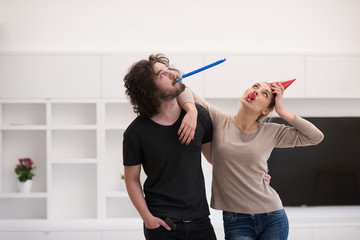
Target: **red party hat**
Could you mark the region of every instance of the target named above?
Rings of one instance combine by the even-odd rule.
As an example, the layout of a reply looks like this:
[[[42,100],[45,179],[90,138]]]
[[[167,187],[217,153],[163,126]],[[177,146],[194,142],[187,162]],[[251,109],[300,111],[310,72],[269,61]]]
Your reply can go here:
[[[280,83],[284,88],[284,90],[293,83],[296,79],[292,79],[292,80],[283,81],[270,83],[271,84]]]

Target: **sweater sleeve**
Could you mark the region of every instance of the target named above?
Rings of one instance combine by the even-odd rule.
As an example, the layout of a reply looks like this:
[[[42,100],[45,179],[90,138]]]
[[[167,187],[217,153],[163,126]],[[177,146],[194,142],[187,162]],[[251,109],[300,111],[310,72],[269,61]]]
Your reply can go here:
[[[182,108],[184,104],[189,103],[195,103],[193,95],[193,93],[190,89],[186,87],[184,91],[177,96],[177,101]]]
[[[276,147],[281,148],[300,146],[304,146],[317,145],[323,140],[324,136],[322,132],[314,125],[310,122],[296,115],[295,117],[291,123],[290,123],[293,127],[282,125],[281,124],[275,136],[275,142]]]
[[[216,120],[219,115],[223,115],[224,114],[221,110],[205,101],[205,100],[192,91],[191,89],[186,87],[185,89],[177,98],[178,103],[182,106],[186,103],[190,102],[198,104],[205,108],[208,111],[212,121],[213,121],[213,125],[216,125]]]

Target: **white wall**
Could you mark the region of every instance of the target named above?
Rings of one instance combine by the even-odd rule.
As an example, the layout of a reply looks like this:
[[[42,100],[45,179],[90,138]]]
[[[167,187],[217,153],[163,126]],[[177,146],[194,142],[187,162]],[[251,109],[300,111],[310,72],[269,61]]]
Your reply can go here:
[[[170,0],[105,0],[0,0],[0,51],[139,51],[160,52],[175,51],[189,52],[196,51],[204,52],[213,51],[275,53],[299,52],[304,53],[360,53],[360,1],[353,0],[195,0],[174,1]]]
[[[141,59],[151,53],[162,52],[171,55],[183,55],[182,64],[191,54],[192,60],[185,67],[192,71],[192,62],[197,62],[199,55],[259,55],[280,55],[319,56],[360,55],[360,1],[356,0],[183,0],[25,0],[0,0],[0,53],[30,56],[37,55],[63,55],[74,62],[80,56],[90,60],[86,62],[79,60],[84,68],[70,70],[86,81],[88,89],[94,98],[101,97],[100,88],[109,92],[112,85],[98,85],[106,80],[112,83],[116,82],[119,70],[106,62],[94,59],[99,55],[114,55],[114,59],[119,55],[137,56]],[[285,101],[290,110],[302,116],[360,116],[360,98],[352,99],[304,99],[298,98]],[[56,92],[47,92],[48,97],[58,97],[60,89],[71,97],[76,96],[80,98],[88,93],[79,90],[84,82],[75,82],[66,75],[67,71],[62,71],[66,78],[57,77],[68,82],[58,83]],[[36,65],[39,61],[30,63],[26,62],[15,78],[10,84],[22,87],[21,91],[29,98],[35,97],[42,90],[27,92],[27,83],[20,81],[27,72],[27,68]],[[217,105],[235,114],[237,101],[233,99],[209,99]],[[56,74],[58,69],[43,71],[32,67],[31,71],[39,72],[35,81],[44,81],[52,74]],[[1,77],[0,84],[3,88],[1,98],[17,95],[12,92],[7,93],[6,87],[12,89],[10,85],[1,84]],[[103,69],[109,68],[107,72],[95,71],[91,64],[102,65]],[[208,182],[211,177],[211,169],[207,168],[205,172]],[[74,66],[70,61],[66,61],[68,70]],[[341,90],[351,86],[338,84]],[[213,214],[221,220],[220,211]],[[71,83],[79,86],[68,88]],[[311,235],[311,229],[305,229]],[[112,75],[105,75],[111,70]],[[304,79],[308,76],[304,73]]]

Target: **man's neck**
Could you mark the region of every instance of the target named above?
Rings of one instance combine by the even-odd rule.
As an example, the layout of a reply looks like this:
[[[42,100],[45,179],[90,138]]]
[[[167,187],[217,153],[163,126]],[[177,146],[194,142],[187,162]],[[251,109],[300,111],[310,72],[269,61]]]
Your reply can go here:
[[[174,100],[166,101],[161,101],[161,104],[158,110],[160,112],[159,113],[155,115],[150,119],[157,123],[161,125],[169,126],[174,124],[177,120],[179,117],[181,112],[181,108],[179,104],[177,103],[176,99],[172,99]]]

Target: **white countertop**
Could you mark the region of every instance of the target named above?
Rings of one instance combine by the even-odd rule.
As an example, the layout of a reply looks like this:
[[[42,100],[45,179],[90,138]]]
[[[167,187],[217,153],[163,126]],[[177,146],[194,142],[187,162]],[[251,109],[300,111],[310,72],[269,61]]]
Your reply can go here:
[[[141,218],[125,218],[121,219],[65,219],[57,220],[35,219],[27,219],[21,220],[17,219],[11,220],[0,220],[0,231],[21,231],[26,232],[41,231],[45,232],[56,231],[110,231],[133,230],[142,230],[143,226]],[[344,226],[351,227],[360,227],[360,206],[354,206],[332,207],[285,207],[288,216],[291,228],[316,227],[340,227]],[[219,229],[222,228],[222,213],[223,212],[211,209],[211,219],[215,229]]]

